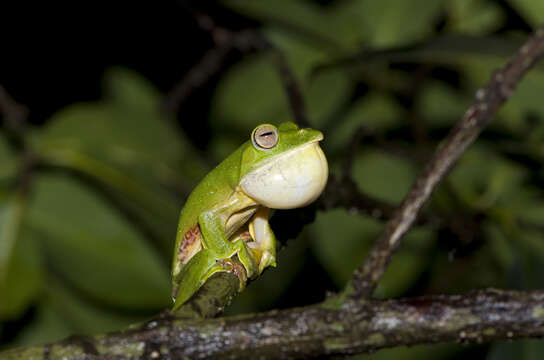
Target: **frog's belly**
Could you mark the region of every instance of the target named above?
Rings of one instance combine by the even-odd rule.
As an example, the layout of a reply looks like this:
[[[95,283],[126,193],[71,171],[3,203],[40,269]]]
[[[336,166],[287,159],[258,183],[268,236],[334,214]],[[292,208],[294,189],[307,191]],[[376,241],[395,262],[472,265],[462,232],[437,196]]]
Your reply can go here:
[[[315,200],[321,193],[325,187],[328,175],[328,166],[325,156],[318,143],[315,142],[289,152],[274,159],[256,170],[245,175],[240,184],[243,191],[259,203],[267,207],[277,209],[287,209],[305,206]]]

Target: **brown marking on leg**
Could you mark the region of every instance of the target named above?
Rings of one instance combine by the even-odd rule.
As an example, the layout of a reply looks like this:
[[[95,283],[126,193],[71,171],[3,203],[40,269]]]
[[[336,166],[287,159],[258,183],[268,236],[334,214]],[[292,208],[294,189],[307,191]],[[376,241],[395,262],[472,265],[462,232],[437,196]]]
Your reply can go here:
[[[179,288],[179,285],[177,285],[173,287],[172,296],[172,297],[174,300],[175,301]]]
[[[178,258],[180,263],[184,265],[202,248],[201,233],[199,225],[197,224],[189,229],[185,234],[183,238],[182,243],[178,251]]]

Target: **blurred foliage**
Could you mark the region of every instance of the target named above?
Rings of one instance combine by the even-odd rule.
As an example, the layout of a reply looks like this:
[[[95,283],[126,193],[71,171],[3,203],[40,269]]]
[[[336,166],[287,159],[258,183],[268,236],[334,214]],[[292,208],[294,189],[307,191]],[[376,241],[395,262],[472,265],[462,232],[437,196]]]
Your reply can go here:
[[[172,115],[159,111],[162,95],[141,75],[123,68],[113,68],[104,75],[104,97],[98,102],[69,105],[31,133],[28,143],[44,163],[33,171],[28,193],[17,184],[20,156],[0,136],[0,337],[5,347],[50,341],[75,333],[94,333],[117,329],[151,315],[170,305],[169,266],[178,213],[188,192],[211,167],[235,149],[258,123],[292,120],[285,91],[269,52],[248,53],[222,73],[211,102],[208,147],[200,153],[189,137],[177,128]],[[544,3],[530,0],[413,0],[355,1],[223,0],[222,5],[259,22],[260,30],[285,56],[300,85],[312,124],[326,133],[323,145],[333,173],[339,177],[353,132],[363,127],[366,134],[355,155],[351,175],[362,192],[392,204],[399,204],[425,160],[497,66],[502,65],[526,36],[526,31],[544,21]],[[431,223],[413,228],[376,290],[380,297],[459,292],[490,286],[525,289],[544,287],[544,174],[540,167],[544,159],[544,109],[540,95],[544,93],[544,65],[531,72],[474,147],[470,148],[423,212],[441,218],[441,226]],[[344,209],[318,212],[315,221],[294,240],[283,239],[277,268],[269,270],[238,297],[228,313],[246,312],[304,304],[323,299],[326,291],[341,290],[383,228],[383,223]],[[395,349],[357,358],[446,359],[469,354],[494,360],[511,358],[536,359],[543,352],[540,340],[472,347],[452,345]]]

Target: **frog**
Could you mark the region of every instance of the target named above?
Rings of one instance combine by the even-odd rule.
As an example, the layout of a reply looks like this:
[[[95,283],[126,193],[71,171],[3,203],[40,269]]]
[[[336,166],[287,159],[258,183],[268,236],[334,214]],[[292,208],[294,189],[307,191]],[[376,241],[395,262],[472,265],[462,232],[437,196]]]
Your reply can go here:
[[[219,272],[230,272],[238,276],[240,284],[239,292],[243,290],[248,279],[254,279],[268,267],[276,267],[276,239],[268,221],[272,211],[304,207],[317,199],[325,188],[328,176],[328,165],[327,160],[319,144],[324,138],[322,132],[311,128],[301,128],[293,122],[285,122],[277,126],[268,123],[257,126],[251,133],[250,138],[205,176],[189,195],[181,211],[176,236],[172,266],[173,312],[190,299],[211,276]]]

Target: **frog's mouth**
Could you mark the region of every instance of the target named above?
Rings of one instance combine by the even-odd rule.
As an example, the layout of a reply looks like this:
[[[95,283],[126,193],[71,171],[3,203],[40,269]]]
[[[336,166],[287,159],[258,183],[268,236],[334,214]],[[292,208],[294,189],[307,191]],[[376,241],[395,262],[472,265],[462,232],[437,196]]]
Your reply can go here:
[[[322,192],[326,184],[328,176],[328,165],[324,154],[319,145],[320,138],[315,141],[294,149],[276,157],[259,168],[245,175],[241,180],[240,185],[243,191],[259,203],[267,207],[277,209],[290,209],[304,206],[314,201]]]

